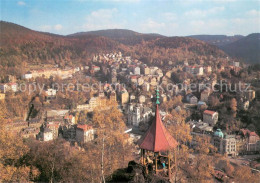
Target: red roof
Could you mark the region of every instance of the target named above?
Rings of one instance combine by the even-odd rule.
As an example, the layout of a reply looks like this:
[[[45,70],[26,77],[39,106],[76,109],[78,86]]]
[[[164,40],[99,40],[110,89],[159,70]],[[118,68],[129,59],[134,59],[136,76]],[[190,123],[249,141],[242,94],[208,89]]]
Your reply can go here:
[[[204,114],[212,115],[217,112],[214,111],[206,110],[205,109]]]
[[[258,135],[254,132],[251,131],[247,129],[240,129],[240,130],[243,134],[244,136],[248,135],[249,136],[257,136],[258,138]]]
[[[132,75],[131,78],[132,79],[137,79],[137,76],[136,75]]]
[[[87,131],[93,128],[91,127],[93,126],[85,125],[87,124],[81,125],[78,124],[77,127],[78,129],[82,129],[83,131]]]
[[[140,148],[143,149],[155,152],[166,151],[175,148],[178,144],[178,143],[170,134],[166,129],[161,120],[161,118],[159,112],[159,108],[157,104],[155,119],[152,124],[149,128],[147,132],[145,134],[139,141],[138,143]]]

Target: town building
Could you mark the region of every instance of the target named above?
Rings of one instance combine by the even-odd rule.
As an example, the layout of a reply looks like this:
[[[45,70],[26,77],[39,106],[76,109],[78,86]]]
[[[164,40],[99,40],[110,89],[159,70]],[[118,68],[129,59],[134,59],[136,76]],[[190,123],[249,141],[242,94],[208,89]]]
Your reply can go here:
[[[48,99],[52,99],[56,97],[57,90],[49,88],[50,89],[48,89],[45,91],[46,95],[47,100]]]
[[[207,102],[208,102],[209,94],[210,96],[210,91],[209,90],[205,90],[201,92],[201,94],[200,101]]]
[[[251,89],[246,91],[245,90],[244,95],[246,98],[247,99],[250,101],[253,101],[251,100],[255,99],[255,91]]]
[[[144,67],[144,75],[150,75],[150,68],[148,67]]]
[[[33,78],[32,72],[28,71],[30,72],[25,73],[22,77],[23,79],[27,79],[28,80]]]
[[[211,73],[212,71],[212,67],[211,66],[207,66],[204,68],[206,73]]]
[[[17,92],[18,91],[18,87],[17,83],[8,83],[9,89],[14,92]]]
[[[129,104],[128,109],[128,124],[135,126],[140,126],[138,125],[142,122],[146,122],[145,123],[149,121],[152,115],[152,109],[148,107],[142,106],[144,105],[139,104],[133,105],[135,104]]]
[[[214,111],[206,110],[203,112],[203,121],[207,123],[212,126],[213,126],[217,123],[218,119],[218,113]]]
[[[140,104],[145,103],[146,99],[147,98],[143,95],[140,95],[139,98],[139,103],[142,103]]]
[[[18,91],[18,87],[17,83],[2,83],[4,84],[0,84],[0,92],[5,93],[8,91],[17,92]]]
[[[85,124],[83,125],[77,125],[76,130],[76,141],[80,144],[88,142],[93,140],[94,138],[94,129],[90,126]]]
[[[190,126],[191,127],[191,131],[197,133],[203,133],[201,134],[213,132],[213,127],[209,126],[209,124],[204,122],[200,120],[198,121],[193,121],[195,120],[187,122]]]
[[[197,104],[198,102],[198,98],[194,95],[191,93],[187,94],[186,97],[187,102],[189,102],[191,104]]]
[[[52,130],[46,127],[43,126],[40,128],[40,132],[36,135],[36,139],[42,141],[49,141],[53,140],[53,134]]]
[[[51,130],[53,135],[53,139],[54,139],[58,138],[59,134],[59,132],[60,122],[50,122],[46,125],[47,127],[47,128]]]
[[[44,128],[44,130],[42,134],[42,141],[49,141],[53,140],[53,135],[52,130],[48,129],[49,128]]]
[[[6,93],[7,89],[8,89],[8,85],[6,84],[0,84],[0,90],[2,93]]]
[[[129,92],[128,94],[127,90],[125,90],[121,92],[121,105],[124,105],[128,103],[129,101]]]
[[[135,67],[134,70],[134,74],[136,75],[140,75],[140,67]]]
[[[258,135],[254,132],[247,129],[241,129],[239,134],[240,138],[238,138],[240,143],[244,145],[243,146],[240,150],[240,153],[247,154],[259,153],[260,151],[260,139]]]
[[[115,91],[114,90],[110,92],[109,99],[111,101],[117,102],[117,96]]]
[[[212,138],[212,143],[217,149],[219,153],[223,154],[232,155],[230,156],[235,156],[237,155],[236,144],[236,140],[235,135],[224,135],[224,133],[220,130],[222,129],[217,129],[214,133],[214,134]]]
[[[5,93],[0,93],[0,100],[4,100],[5,98]]]
[[[199,75],[197,76],[203,75],[203,70],[204,70],[202,66],[191,66],[187,65],[189,66],[185,66],[185,71],[193,75]]]
[[[111,75],[110,78],[111,76],[110,81],[112,83],[116,83],[117,81],[117,73],[116,69],[112,69],[111,71]]]
[[[237,67],[241,66],[240,65],[240,63],[238,62],[233,61],[232,64],[232,66]]]

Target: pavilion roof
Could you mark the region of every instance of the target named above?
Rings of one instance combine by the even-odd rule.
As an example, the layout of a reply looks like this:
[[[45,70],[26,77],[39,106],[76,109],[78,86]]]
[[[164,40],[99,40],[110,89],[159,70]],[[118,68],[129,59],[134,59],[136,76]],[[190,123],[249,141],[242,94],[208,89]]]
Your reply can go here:
[[[140,148],[143,149],[151,151],[156,152],[166,151],[175,148],[178,144],[178,143],[170,134],[163,124],[161,118],[158,105],[156,105],[156,114],[154,120],[148,130],[141,138],[138,143]]]

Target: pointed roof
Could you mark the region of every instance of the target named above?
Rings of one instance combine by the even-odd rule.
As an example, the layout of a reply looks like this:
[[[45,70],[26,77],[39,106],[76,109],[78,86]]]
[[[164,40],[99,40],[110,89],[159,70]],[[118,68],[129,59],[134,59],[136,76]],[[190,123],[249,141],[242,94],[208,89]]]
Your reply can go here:
[[[153,122],[146,133],[145,133],[139,141],[138,143],[140,148],[143,149],[155,152],[166,151],[175,148],[178,144],[178,142],[172,137],[163,124],[159,113],[159,108],[157,104],[156,106],[156,113],[155,118]]]

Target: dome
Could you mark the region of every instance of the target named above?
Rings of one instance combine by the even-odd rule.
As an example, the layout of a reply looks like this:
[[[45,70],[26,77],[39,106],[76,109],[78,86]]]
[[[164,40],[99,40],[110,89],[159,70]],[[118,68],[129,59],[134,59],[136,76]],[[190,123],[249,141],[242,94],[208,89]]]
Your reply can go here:
[[[224,135],[222,131],[220,130],[222,129],[218,129],[214,132],[214,136],[216,136],[222,138],[224,137]]]

